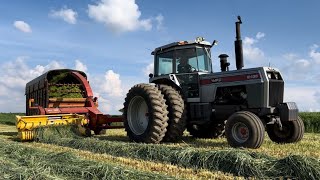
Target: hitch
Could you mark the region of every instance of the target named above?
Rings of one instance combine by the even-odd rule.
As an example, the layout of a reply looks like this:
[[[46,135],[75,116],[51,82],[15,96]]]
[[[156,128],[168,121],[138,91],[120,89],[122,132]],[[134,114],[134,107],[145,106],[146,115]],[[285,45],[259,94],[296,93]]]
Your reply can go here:
[[[269,124],[276,124],[279,128],[280,131],[284,130],[283,129],[283,127],[281,121],[279,117],[272,117],[270,122],[266,123]]]

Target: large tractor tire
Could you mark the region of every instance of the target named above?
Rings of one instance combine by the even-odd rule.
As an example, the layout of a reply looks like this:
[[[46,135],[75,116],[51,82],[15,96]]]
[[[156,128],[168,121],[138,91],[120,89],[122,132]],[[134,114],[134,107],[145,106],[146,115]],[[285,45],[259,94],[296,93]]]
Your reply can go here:
[[[240,111],[235,113],[229,117],[226,123],[226,136],[229,144],[233,147],[257,148],[259,148],[263,142],[264,138],[265,130],[264,126],[260,118],[254,114],[250,112],[246,111]]]
[[[187,129],[190,134],[191,135],[196,138],[217,138],[221,137],[225,135],[225,125],[224,123],[220,123],[218,124],[214,124],[196,125],[189,125],[188,124]]]
[[[294,143],[299,141],[303,138],[304,132],[304,124],[301,118],[298,115],[298,119],[296,121],[292,121],[282,122],[282,130],[280,130],[279,126],[276,124],[268,124],[267,127],[267,131],[269,138],[273,141],[277,143]]]
[[[159,85],[159,89],[164,96],[165,100],[166,100],[166,104],[168,107],[167,109],[169,114],[168,115],[169,118],[168,123],[167,131],[164,138],[164,141],[169,142],[175,142],[181,139],[186,125],[186,107],[183,99],[179,92],[172,87],[167,85]]]
[[[154,143],[160,143],[163,139],[165,135],[168,124],[168,116],[167,105],[165,104],[165,100],[159,89],[153,85],[149,84],[139,84],[132,87],[127,94],[124,105],[124,114],[123,112],[125,129],[127,132],[127,134],[130,139],[135,142]]]

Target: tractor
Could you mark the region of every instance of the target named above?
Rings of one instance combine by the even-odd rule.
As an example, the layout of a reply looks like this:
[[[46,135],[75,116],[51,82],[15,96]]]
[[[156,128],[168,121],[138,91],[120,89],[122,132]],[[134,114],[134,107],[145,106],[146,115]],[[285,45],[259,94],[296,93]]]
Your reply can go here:
[[[221,72],[213,72],[212,65],[211,49],[218,41],[208,42],[200,37],[193,41],[181,41],[168,44],[157,48],[151,53],[154,57],[154,73],[149,75],[149,83],[138,84],[132,87],[127,94],[125,99],[123,113],[124,124],[127,134],[132,141],[147,143],[174,142],[180,140],[186,128],[192,136],[198,138],[217,138],[225,135],[230,146],[234,147],[259,148],[263,143],[266,131],[271,140],[277,143],[292,143],[300,141],[304,134],[304,125],[302,120],[298,115],[298,108],[295,102],[283,102],[284,90],[284,82],[282,74],[278,69],[270,67],[260,67],[244,69],[242,44],[240,28],[241,20],[239,15],[236,23],[235,57],[236,63],[236,70],[229,70],[228,55],[224,54],[219,55]]]

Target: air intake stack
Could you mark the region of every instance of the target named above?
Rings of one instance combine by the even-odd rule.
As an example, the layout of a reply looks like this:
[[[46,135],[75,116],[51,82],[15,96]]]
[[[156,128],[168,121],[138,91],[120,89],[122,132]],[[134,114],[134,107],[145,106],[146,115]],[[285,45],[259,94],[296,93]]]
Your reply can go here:
[[[219,57],[220,58],[220,62],[221,72],[228,71],[229,71],[229,66],[230,64],[227,60],[228,57],[230,57],[226,54],[220,54]]]
[[[237,70],[241,70],[244,66],[243,61],[243,53],[242,42],[241,37],[240,24],[242,24],[241,18],[242,17],[238,16],[238,21],[236,23],[236,39],[234,45],[235,43],[235,52],[236,62],[236,66]]]

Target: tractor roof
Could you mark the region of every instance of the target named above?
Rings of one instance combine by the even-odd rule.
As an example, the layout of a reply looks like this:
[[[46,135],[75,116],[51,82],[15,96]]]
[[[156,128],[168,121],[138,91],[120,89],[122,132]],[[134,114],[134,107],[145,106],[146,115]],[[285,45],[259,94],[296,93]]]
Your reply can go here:
[[[192,45],[198,44],[199,45],[210,46],[210,47],[212,46],[210,42],[206,41],[204,41],[204,38],[200,37],[196,38],[198,39],[191,41],[193,40],[189,41],[183,41],[175,42],[156,48],[151,54],[153,55],[157,53],[158,51],[162,51],[166,49],[168,49],[174,47]]]

